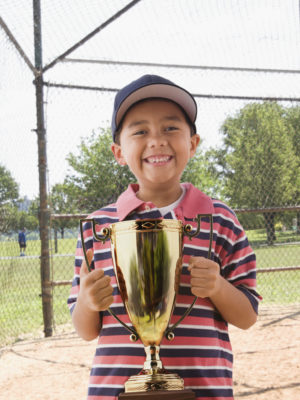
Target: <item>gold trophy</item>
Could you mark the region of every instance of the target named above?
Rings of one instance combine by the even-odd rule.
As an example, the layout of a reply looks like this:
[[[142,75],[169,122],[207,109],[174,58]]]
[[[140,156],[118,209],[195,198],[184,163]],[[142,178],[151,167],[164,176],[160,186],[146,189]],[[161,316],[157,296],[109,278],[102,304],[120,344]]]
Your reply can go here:
[[[194,231],[191,225],[183,225],[181,221],[169,219],[151,219],[117,222],[103,229],[99,235],[96,231],[96,224],[94,219],[80,219],[80,225],[82,246],[88,269],[90,269],[84,244],[83,229],[83,223],[91,223],[95,240],[104,242],[110,238],[114,269],[121,297],[133,327],[120,320],[109,307],[108,311],[131,333],[130,338],[133,341],[141,340],[144,346],[146,357],[144,367],[138,375],[131,376],[125,384],[125,393],[120,394],[119,399],[133,400],[146,397],[147,400],[172,398],[172,400],[191,400],[195,398],[195,394],[190,390],[184,390],[183,379],[176,374],[166,370],[163,366],[159,356],[160,344],[164,335],[169,341],[175,337],[173,331],[190,312],[196,300],[196,296],[191,305],[175,324],[168,326],[174,307],[179,284],[182,265],[182,249],[183,235],[187,235],[190,239],[199,234],[201,217],[209,218],[210,226],[210,242],[208,255],[210,259],[213,233],[212,214],[199,214],[195,220],[197,227]]]

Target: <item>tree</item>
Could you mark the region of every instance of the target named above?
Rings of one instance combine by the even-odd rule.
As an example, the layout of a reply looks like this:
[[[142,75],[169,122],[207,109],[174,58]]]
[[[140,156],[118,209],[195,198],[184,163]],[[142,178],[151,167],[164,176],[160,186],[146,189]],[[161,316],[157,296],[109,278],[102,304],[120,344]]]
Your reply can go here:
[[[202,191],[208,195],[220,198],[221,196],[221,182],[216,171],[213,166],[213,161],[210,160],[210,151],[203,152],[200,145],[197,150],[196,154],[194,156],[189,162],[186,167],[182,175],[181,180],[183,182],[189,182]]]
[[[73,214],[77,212],[77,209],[75,204],[75,200],[71,195],[70,197],[69,191],[67,185],[63,184],[57,184],[52,187],[50,197],[50,201],[52,213],[57,214]],[[61,235],[61,238],[64,238],[64,232],[66,228],[71,228],[78,225],[78,221],[67,219],[52,219],[52,226],[55,232],[59,231]]]
[[[222,169],[221,175],[224,179],[224,195],[230,202],[231,206],[239,208],[269,208],[290,204],[296,193],[296,188],[294,183],[295,171],[297,167],[297,159],[293,149],[292,135],[289,134],[290,127],[285,118],[285,109],[274,102],[265,102],[261,104],[255,103],[247,105],[235,116],[227,118],[222,127],[222,131],[224,138],[224,145],[215,154],[219,165]],[[263,213],[267,231],[268,243],[272,244],[275,239],[274,219],[275,213]]]
[[[74,154],[70,153],[67,158],[69,164],[75,172],[66,176],[65,184],[67,185],[68,194],[75,200],[77,209],[81,212],[90,212],[100,208],[100,207],[115,201],[118,197],[127,187],[128,183],[136,181],[134,177],[127,166],[120,166],[115,160],[110,148],[111,142],[111,135],[110,130],[101,128],[98,133],[94,132],[88,139],[82,140],[79,149],[79,154]]]
[[[295,170],[295,174],[294,183],[297,189],[295,195],[295,204],[300,205],[300,106],[296,107],[287,108],[286,112],[285,117],[289,131],[292,136],[293,148],[296,156],[297,162],[297,167]],[[300,234],[300,212],[297,212],[297,233]]]
[[[16,228],[15,225],[15,214],[17,211],[17,206],[16,202],[18,198],[19,194],[19,190],[18,185],[12,176],[9,170],[7,170],[4,166],[0,164],[0,232],[5,233]]]
[[[16,202],[19,196],[19,189],[18,185],[12,176],[9,170],[8,170],[2,165],[0,165],[0,203],[1,205],[7,202]]]

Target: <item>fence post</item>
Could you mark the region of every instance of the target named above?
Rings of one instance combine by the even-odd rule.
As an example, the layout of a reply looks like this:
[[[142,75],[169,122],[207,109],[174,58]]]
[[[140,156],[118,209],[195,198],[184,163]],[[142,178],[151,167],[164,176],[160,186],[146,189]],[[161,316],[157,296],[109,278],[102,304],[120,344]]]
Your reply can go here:
[[[49,233],[50,211],[48,207],[47,184],[47,159],[46,136],[44,117],[43,75],[42,64],[42,46],[41,23],[41,19],[40,0],[33,0],[34,37],[35,61],[36,75],[34,80],[36,95],[36,114],[37,122],[38,156],[39,180],[40,205],[39,216],[39,222],[41,245],[41,255],[40,260],[42,301],[44,328],[45,337],[52,336],[53,316],[53,299],[50,269],[49,242]]]

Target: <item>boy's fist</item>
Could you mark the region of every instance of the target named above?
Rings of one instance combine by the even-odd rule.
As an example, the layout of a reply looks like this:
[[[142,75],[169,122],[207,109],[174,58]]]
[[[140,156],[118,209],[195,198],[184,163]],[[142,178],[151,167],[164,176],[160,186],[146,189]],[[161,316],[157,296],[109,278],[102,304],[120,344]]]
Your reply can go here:
[[[189,261],[189,265],[188,269],[191,275],[191,292],[196,296],[201,298],[210,297],[214,296],[219,290],[221,286],[221,281],[220,268],[218,264],[210,260],[203,257],[191,257]]]
[[[112,279],[108,276],[104,275],[104,270],[99,269],[89,272],[84,258],[80,270],[80,289],[78,297],[79,297],[81,302],[92,311],[104,311],[112,304],[113,300],[113,288],[110,283]],[[90,248],[87,252],[87,257],[90,266],[93,258],[93,252]]]

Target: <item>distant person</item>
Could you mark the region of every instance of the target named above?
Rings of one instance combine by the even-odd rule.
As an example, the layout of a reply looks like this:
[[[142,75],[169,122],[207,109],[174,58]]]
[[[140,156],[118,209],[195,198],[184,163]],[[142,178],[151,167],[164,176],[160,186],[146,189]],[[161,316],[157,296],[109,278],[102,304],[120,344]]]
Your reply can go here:
[[[25,256],[26,246],[26,228],[23,228],[22,231],[19,232],[18,239],[20,250],[20,256]]]

